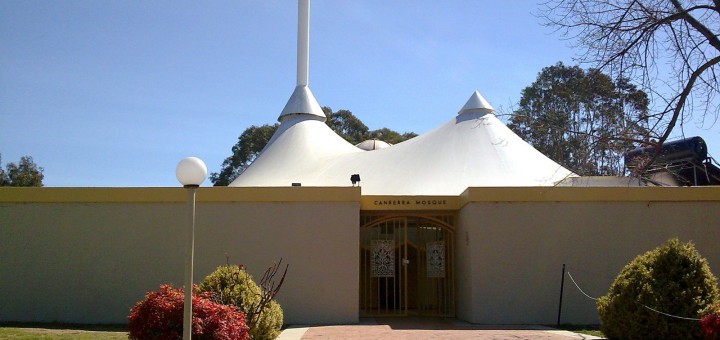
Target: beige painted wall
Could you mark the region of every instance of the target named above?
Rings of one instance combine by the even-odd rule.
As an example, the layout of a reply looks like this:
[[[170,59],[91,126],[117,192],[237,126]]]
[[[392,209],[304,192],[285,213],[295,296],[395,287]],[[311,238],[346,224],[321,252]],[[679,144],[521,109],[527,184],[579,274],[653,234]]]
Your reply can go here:
[[[265,269],[282,256],[284,263],[290,264],[286,281],[277,299],[284,308],[287,324],[318,324],[357,323],[359,310],[358,300],[359,282],[359,203],[336,204],[319,202],[315,203],[235,204],[216,204],[200,207],[198,214],[198,227],[207,226],[207,231],[199,234],[196,240],[196,253],[205,255],[196,264],[198,273],[208,274],[225,261],[225,253],[229,254],[231,263],[243,263],[259,282]]]
[[[265,268],[281,257],[291,266],[279,298],[289,324],[358,323],[358,260],[360,210],[459,210],[456,237],[456,257],[457,317],[476,323],[527,323],[552,324],[556,321],[561,270],[563,262],[587,294],[597,297],[605,293],[620,269],[638,254],[653,248],[672,237],[694,241],[717,275],[720,270],[720,188],[469,188],[461,197],[422,197],[420,201],[443,201],[443,205],[377,205],[378,197],[360,196],[360,188],[201,188],[198,193],[195,270],[196,282],[223,263],[227,252],[231,263],[243,263],[258,280]],[[124,323],[130,307],[161,284],[169,282],[179,286],[183,280],[186,215],[186,191],[181,188],[0,188],[0,321],[48,321],[102,323]],[[563,322],[581,324],[598,322],[593,301],[584,298],[566,278]],[[413,197],[391,197],[392,202],[416,202]]]
[[[595,298],[604,295],[620,270],[636,256],[661,244],[670,238],[677,237],[683,241],[693,241],[701,254],[708,259],[711,268],[717,276],[720,271],[720,195],[709,201],[660,202],[627,200],[621,196],[615,197],[619,202],[594,202],[586,197],[578,198],[580,202],[564,201],[547,201],[523,202],[518,200],[529,199],[529,194],[508,202],[473,202],[461,209],[458,216],[457,253],[458,317],[476,323],[531,324],[555,324],[557,316],[562,264],[567,264],[567,268],[584,291]],[[583,296],[566,276],[562,318],[563,323],[586,324],[599,324],[594,302]],[[683,193],[692,194],[687,188]]]
[[[184,189],[48,189],[37,191],[0,190],[0,321],[48,321],[94,323],[124,323],[132,305],[143,298],[146,291],[157,289],[163,283],[182,284],[184,272],[184,253],[187,219]],[[284,310],[286,324],[354,323],[358,321],[358,253],[342,249],[358,249],[359,189],[296,188],[271,194],[240,189],[202,188],[198,193],[195,260],[195,283],[226,261],[226,252],[232,263],[243,263],[258,281],[266,268],[281,257],[290,265],[287,278],[278,298]]]

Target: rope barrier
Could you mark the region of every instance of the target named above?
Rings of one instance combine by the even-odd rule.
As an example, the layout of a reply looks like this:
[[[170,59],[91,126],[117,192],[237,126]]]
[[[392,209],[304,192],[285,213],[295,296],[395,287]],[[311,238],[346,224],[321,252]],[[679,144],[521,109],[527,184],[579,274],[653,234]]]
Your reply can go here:
[[[599,298],[594,298],[585,293],[579,286],[576,282],[568,270],[567,273],[570,278],[579,291],[584,295],[590,299],[597,301],[598,299]]]
[[[699,321],[702,319],[694,318],[684,317],[673,315],[659,311],[643,304],[640,304],[645,308],[657,313],[670,317],[685,320],[695,321]]]
[[[665,316],[679,319],[683,320],[696,321],[698,321],[702,319],[678,316],[662,312],[645,305],[641,303],[637,302],[637,303],[641,305],[645,308],[652,311]],[[580,292],[588,298],[597,301],[598,299],[599,298],[594,298],[590,296],[581,289],[572,276],[568,270],[567,273],[573,283]]]

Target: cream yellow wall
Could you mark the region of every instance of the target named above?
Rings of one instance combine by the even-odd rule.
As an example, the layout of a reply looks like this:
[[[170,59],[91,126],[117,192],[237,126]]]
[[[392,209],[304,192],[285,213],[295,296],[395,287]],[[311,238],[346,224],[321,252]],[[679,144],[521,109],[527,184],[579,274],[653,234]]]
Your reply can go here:
[[[54,188],[31,189],[1,188],[0,198],[0,321],[48,321],[94,323],[124,323],[131,305],[143,298],[145,292],[156,289],[163,283],[183,284],[185,233],[187,223],[185,190],[181,188],[124,188],[120,189]],[[195,262],[195,283],[226,261],[225,253],[232,263],[243,263],[258,280],[266,268],[281,257],[290,265],[287,278],[278,298],[284,309],[286,324],[354,323],[358,321],[358,244],[359,188],[276,188],[265,190],[254,188],[201,188],[198,192]]]
[[[707,258],[714,273],[720,273],[720,191],[699,190],[693,192],[693,188],[676,191],[642,191],[648,188],[611,190],[605,195],[599,195],[589,187],[541,198],[536,190],[526,190],[524,194],[494,202],[492,190],[474,189],[474,199],[461,209],[458,215],[457,251],[458,317],[475,323],[532,324],[555,324],[557,316],[562,264],[567,264],[567,268],[584,291],[595,298],[605,294],[612,281],[622,268],[636,256],[661,244],[670,238],[677,237],[681,240],[694,242],[701,255]],[[562,316],[562,323],[599,324],[594,302],[583,296],[566,276]],[[682,201],[672,201],[672,196],[685,197]]]
[[[182,206],[175,204],[78,204],[39,204],[0,204],[0,317],[4,321],[47,321],[91,323],[123,323],[133,302],[142,299],[144,292],[167,282],[181,283],[183,278],[183,261]]]
[[[199,188],[198,194],[195,274],[198,282],[229,256],[231,263],[243,263],[256,278],[274,261],[281,257],[290,265],[288,277],[279,297],[289,324],[353,323],[358,321],[358,259],[360,210],[401,211],[457,210],[456,257],[457,316],[476,323],[531,323],[552,324],[556,321],[561,267],[564,262],[584,290],[595,297],[604,294],[619,270],[635,256],[673,237],[694,241],[717,275],[720,270],[720,188],[470,188],[459,197],[360,197],[360,188],[298,188]],[[147,292],[166,282],[182,284],[186,220],[186,190],[179,188],[0,188],[0,321],[47,321],[109,323],[123,323],[131,306]],[[598,323],[594,303],[581,295],[566,279],[563,323]]]
[[[278,297],[289,324],[326,324],[358,322],[359,260],[359,203],[342,203],[315,202],[311,203],[237,204],[227,203],[202,205],[198,210],[198,230],[205,228],[196,239],[196,254],[205,254],[196,264],[199,273],[209,273],[219,265],[225,263],[225,253],[229,254],[231,263],[240,263],[246,266],[258,281],[267,267],[281,258],[290,265],[287,277]]]

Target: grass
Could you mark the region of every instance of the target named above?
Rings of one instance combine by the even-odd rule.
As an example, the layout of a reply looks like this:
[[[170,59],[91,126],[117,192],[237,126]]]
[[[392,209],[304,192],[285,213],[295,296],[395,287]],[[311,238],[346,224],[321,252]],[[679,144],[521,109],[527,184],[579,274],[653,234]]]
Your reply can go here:
[[[599,326],[587,325],[573,325],[561,324],[558,328],[560,329],[583,334],[595,336],[605,338],[604,334],[600,331]]]
[[[0,339],[44,339],[55,340],[76,339],[83,340],[106,339],[127,339],[128,336],[125,325],[89,325],[67,324],[52,323],[48,324],[38,323],[0,323]]]

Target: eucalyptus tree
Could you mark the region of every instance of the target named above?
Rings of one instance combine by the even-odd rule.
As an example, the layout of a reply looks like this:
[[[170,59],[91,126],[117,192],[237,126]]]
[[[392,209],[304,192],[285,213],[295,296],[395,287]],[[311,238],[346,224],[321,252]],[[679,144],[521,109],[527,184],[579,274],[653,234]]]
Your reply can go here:
[[[43,186],[42,181],[44,177],[43,173],[44,169],[36,164],[31,156],[23,156],[17,164],[13,162],[6,164],[6,168],[4,171],[0,166],[0,186],[31,187],[39,187]]]
[[[509,127],[521,137],[547,156],[572,171],[582,175],[622,175],[626,172],[623,162],[623,153],[643,144],[648,139],[646,126],[648,107],[648,96],[625,79],[614,81],[608,76],[595,69],[585,70],[577,66],[566,66],[561,63],[542,69],[535,81],[523,90],[518,106],[511,117]]]

